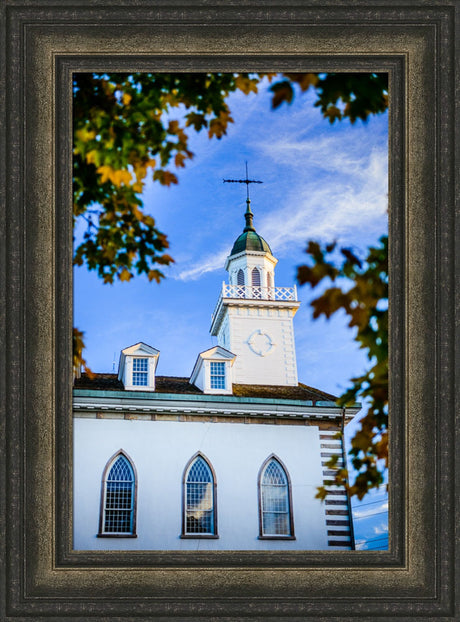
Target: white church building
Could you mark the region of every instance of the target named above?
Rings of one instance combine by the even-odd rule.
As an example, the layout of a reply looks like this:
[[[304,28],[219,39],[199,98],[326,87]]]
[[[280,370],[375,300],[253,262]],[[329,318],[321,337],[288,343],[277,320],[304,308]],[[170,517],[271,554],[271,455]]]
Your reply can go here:
[[[354,548],[350,503],[344,488],[332,488],[325,502],[316,498],[317,487],[327,483],[333,473],[325,464],[332,455],[339,454],[338,468],[344,466],[343,427],[359,411],[359,404],[345,410],[336,404],[335,397],[298,381],[293,319],[300,304],[295,287],[277,286],[274,273],[277,262],[267,242],[255,231],[249,197],[243,233],[237,238],[225,263],[229,282],[223,284],[212,318],[210,330],[218,345],[198,354],[189,377],[166,377],[157,374],[160,351],[142,341],[126,348],[120,354],[118,374],[96,374],[92,379],[83,373],[74,383],[74,548],[78,550],[345,550]]]

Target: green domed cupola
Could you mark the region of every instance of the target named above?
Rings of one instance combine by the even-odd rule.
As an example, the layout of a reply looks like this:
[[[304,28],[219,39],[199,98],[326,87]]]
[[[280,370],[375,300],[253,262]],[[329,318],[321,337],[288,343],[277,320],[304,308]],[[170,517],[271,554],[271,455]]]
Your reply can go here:
[[[248,197],[246,201],[247,207],[245,214],[246,225],[241,235],[237,239],[234,244],[229,257],[245,251],[255,251],[272,253],[269,245],[256,231],[253,225],[253,213],[250,206],[250,200]]]

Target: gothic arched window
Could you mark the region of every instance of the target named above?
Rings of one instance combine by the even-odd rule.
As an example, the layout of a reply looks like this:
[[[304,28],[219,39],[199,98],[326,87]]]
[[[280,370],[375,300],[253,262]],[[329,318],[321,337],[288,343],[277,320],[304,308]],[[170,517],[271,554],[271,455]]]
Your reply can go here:
[[[259,538],[294,538],[294,533],[292,513],[292,503],[290,482],[287,470],[277,457],[271,456],[266,460],[261,469],[259,476],[260,533]]]
[[[246,285],[245,284],[244,273],[242,269],[239,269],[237,275],[237,285],[242,286]]]
[[[136,476],[134,467],[131,461],[123,451],[118,451],[109,461],[104,470],[102,482],[102,491],[99,536],[136,536]]]
[[[183,522],[182,537],[217,537],[216,489],[216,478],[210,463],[202,454],[198,453],[189,462],[184,472],[183,489]]]

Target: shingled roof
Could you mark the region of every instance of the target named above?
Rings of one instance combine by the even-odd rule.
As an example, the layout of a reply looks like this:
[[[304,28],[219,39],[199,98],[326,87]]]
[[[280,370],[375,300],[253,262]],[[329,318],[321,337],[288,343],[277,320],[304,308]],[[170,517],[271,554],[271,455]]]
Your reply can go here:
[[[97,373],[91,378],[84,372],[80,378],[75,379],[74,388],[78,389],[101,390],[109,390],[124,391],[124,384],[119,380],[117,374],[105,373]],[[185,377],[155,376],[155,393],[202,394],[202,391],[189,382],[189,378]]]
[[[82,373],[80,377],[75,379],[74,384],[74,388],[79,389],[104,390],[124,390],[124,385],[118,378],[117,374],[109,373],[100,373],[92,374],[91,377],[86,373]]]
[[[336,401],[336,396],[300,383],[296,386],[281,386],[263,385],[233,384],[233,396],[240,397],[250,397],[310,401]],[[80,378],[76,379],[74,385],[76,389],[100,390],[105,391],[123,391],[125,386],[119,381],[117,375],[108,373],[96,374],[91,379],[87,374],[83,373]],[[155,380],[155,393],[180,394],[203,394],[203,392],[194,385],[190,383],[189,378],[185,377],[157,376]]]
[[[296,386],[284,386],[262,385],[233,384],[233,395],[241,397],[254,397],[280,399],[298,400],[307,401],[334,401],[337,399],[335,396],[313,388],[301,383]]]

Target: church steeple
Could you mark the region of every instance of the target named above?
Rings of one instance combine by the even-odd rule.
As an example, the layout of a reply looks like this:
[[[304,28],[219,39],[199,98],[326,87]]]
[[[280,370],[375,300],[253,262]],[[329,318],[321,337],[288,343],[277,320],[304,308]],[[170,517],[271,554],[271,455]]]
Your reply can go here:
[[[278,260],[273,256],[269,245],[256,231],[248,188],[249,183],[262,183],[255,180],[249,180],[246,169],[246,180],[223,180],[229,182],[246,183],[247,187],[246,210],[244,214],[245,226],[242,233],[238,236],[226,261],[225,268],[229,274],[229,283],[222,286],[222,291],[214,312],[210,332],[217,337],[218,344],[236,355],[233,371],[233,382],[243,384],[297,385],[297,375],[293,326],[292,320],[299,306],[295,287],[275,287],[275,267]]]

